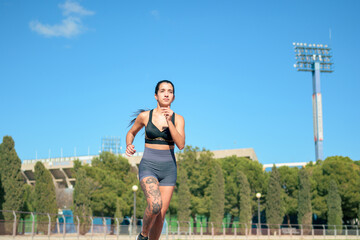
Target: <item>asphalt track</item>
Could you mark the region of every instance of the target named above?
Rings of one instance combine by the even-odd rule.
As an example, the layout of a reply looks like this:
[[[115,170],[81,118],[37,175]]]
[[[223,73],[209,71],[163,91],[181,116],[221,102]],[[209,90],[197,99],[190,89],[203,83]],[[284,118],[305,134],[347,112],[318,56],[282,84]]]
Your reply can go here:
[[[269,239],[274,240],[298,240],[302,239],[307,240],[316,239],[337,240],[356,239],[360,239],[360,236],[305,236],[296,235],[290,236],[258,236],[254,235],[250,236],[230,236],[232,235],[206,236],[194,235],[190,236],[186,235],[171,235],[167,236],[162,234],[160,240],[222,240],[220,239],[228,240],[265,240]],[[9,235],[5,236],[0,236],[0,240],[49,240],[47,239],[56,240],[102,240],[106,239],[111,240],[135,240],[135,236],[123,235],[118,236],[112,235],[76,236],[78,235],[69,234],[64,236],[62,235],[51,235],[50,237],[42,235],[28,236],[16,236],[14,237]]]

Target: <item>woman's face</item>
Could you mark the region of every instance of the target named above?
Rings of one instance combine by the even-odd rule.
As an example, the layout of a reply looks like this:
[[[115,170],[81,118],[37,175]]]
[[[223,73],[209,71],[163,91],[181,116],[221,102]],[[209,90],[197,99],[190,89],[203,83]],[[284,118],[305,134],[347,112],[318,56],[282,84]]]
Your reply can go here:
[[[160,84],[157,94],[155,94],[155,98],[159,103],[162,106],[170,106],[174,99],[174,97],[173,88],[171,84],[165,82]]]

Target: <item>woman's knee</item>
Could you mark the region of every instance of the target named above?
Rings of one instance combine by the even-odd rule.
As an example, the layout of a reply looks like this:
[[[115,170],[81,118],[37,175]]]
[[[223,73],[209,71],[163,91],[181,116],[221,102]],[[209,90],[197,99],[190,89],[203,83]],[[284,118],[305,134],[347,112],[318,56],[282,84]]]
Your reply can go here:
[[[157,215],[161,212],[162,206],[162,201],[161,199],[157,201],[152,201],[151,204],[151,210],[152,214]]]

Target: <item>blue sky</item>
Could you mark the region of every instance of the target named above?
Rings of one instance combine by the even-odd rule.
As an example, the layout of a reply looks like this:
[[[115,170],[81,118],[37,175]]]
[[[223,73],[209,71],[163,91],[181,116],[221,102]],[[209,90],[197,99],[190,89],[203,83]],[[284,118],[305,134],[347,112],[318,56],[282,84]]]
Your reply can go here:
[[[310,161],[315,159],[312,112],[312,81],[310,73],[298,72],[292,67],[295,62],[293,42],[328,44],[333,48],[334,73],[321,75],[321,89],[323,101],[324,156],[342,155],[360,161],[360,111],[358,57],[360,53],[360,1],[228,1],[197,0],[193,1],[162,0],[158,1],[78,1],[72,0],[50,1],[0,0],[0,109],[0,136],[10,135],[15,139],[17,153],[22,160],[38,158],[47,158],[51,148],[51,157],[60,157],[62,148],[64,156],[79,155],[96,154],[100,151],[101,138],[105,136],[120,136],[123,149],[130,115],[139,108],[155,108],[156,104],[153,94],[156,82],[167,78],[175,83],[176,97],[171,109],[184,116],[186,123],[186,144],[212,150],[242,148],[254,148],[260,163],[271,163]],[[140,133],[134,141],[137,151],[144,151],[144,138]],[[328,37],[331,28],[331,41]]]

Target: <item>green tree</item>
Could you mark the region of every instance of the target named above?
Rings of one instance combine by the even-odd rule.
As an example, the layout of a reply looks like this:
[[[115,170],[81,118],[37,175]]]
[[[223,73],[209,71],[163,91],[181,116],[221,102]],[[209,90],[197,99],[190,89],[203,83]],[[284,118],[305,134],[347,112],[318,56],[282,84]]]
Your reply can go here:
[[[216,163],[215,164],[214,173],[212,177],[211,186],[211,193],[210,197],[211,201],[210,207],[210,222],[214,222],[215,232],[220,233],[222,228],[222,223],[224,215],[224,203],[225,199],[224,190],[224,179],[222,171],[220,164]]]
[[[178,217],[178,221],[180,221],[180,227],[183,229],[180,231],[185,231],[189,228],[188,223],[184,223],[184,222],[188,222],[190,219],[191,209],[190,211],[191,201],[190,203],[191,196],[189,188],[187,182],[187,176],[186,169],[185,169],[180,166],[179,165],[178,184],[178,200],[181,204],[178,205],[177,213]]]
[[[358,212],[358,219],[360,219],[360,205],[359,203]],[[360,221],[358,223],[360,226]]]
[[[359,166],[360,166],[360,160],[356,161],[354,161],[354,165],[355,164]]]
[[[294,167],[283,166],[278,168],[278,169],[280,176],[280,184],[283,190],[283,197],[282,195],[283,201],[284,213],[286,217],[287,223],[289,224],[291,223],[291,219],[296,221],[298,202],[298,183],[299,185],[298,175],[299,169],[295,167]]]
[[[31,185],[27,184],[25,184],[23,190],[24,188],[23,199],[23,205],[22,210],[25,212],[34,212],[35,210],[35,187]]]
[[[251,195],[250,197],[251,192],[249,183],[245,174],[240,171],[238,171],[239,192],[239,222],[247,224],[251,223],[252,216],[251,203]],[[240,230],[242,234],[245,234],[245,225],[240,225]]]
[[[315,164],[311,162],[310,163],[306,165],[306,170],[308,171],[310,179],[311,189],[311,203],[313,214],[317,216],[319,222],[323,223],[326,221],[327,205],[326,200],[327,188],[323,178],[322,163],[322,161],[317,161]]]
[[[338,190],[342,200],[343,220],[345,222],[349,222],[356,218],[358,205],[360,202],[360,192],[357,190],[360,189],[360,166],[347,157],[336,156],[326,158],[324,161],[318,161],[314,164],[308,164],[307,168],[311,174],[312,196],[312,201],[313,213],[317,215],[321,221],[326,221],[327,217],[327,205],[326,197],[328,193],[328,184],[332,178],[338,183]]]
[[[229,228],[233,228],[233,224],[234,218],[239,216],[239,210],[240,204],[239,206],[240,198],[240,179],[238,176],[240,171],[235,167],[236,165],[235,161],[234,162],[228,161],[230,162],[226,162],[226,160],[222,160],[222,165],[223,173],[225,181],[225,197],[224,210],[226,213],[231,215],[230,224]],[[235,158],[231,158],[233,159],[235,160]]]
[[[271,225],[277,224],[281,224],[283,221],[283,212],[284,212],[283,208],[282,197],[283,191],[280,185],[280,178],[279,173],[275,165],[274,165],[272,169],[268,185],[268,187],[266,199],[266,215],[267,223]],[[271,229],[274,226],[270,226]]]
[[[187,177],[188,181],[187,181],[191,195],[191,216],[194,220],[194,230],[197,223],[196,215],[203,215],[209,219],[210,213],[210,192],[211,194],[210,186],[212,175],[214,171],[214,162],[213,155],[210,151],[203,149],[201,152],[198,147],[185,146],[184,150],[177,157],[179,164],[181,164],[181,167],[186,169]],[[177,199],[179,194],[176,193],[175,196]]]
[[[126,206],[126,204],[122,198],[118,197],[116,203],[116,209],[114,217],[119,219],[119,221],[123,220],[124,214],[123,215],[124,210],[123,206]]]
[[[251,200],[251,209],[256,212],[257,206],[257,200],[255,196],[255,192],[260,192],[264,195],[266,195],[266,191],[268,178],[267,174],[263,170],[263,166],[258,162],[247,158],[234,156],[230,156],[222,159],[221,160],[224,178],[225,178],[225,212],[231,214],[231,219],[230,226],[231,228],[234,217],[239,216],[239,203],[240,199],[239,192],[241,186],[240,185],[238,177],[238,170],[245,174],[249,184],[251,193],[250,195],[254,196]]]
[[[52,214],[56,214],[58,209],[57,209],[55,188],[51,174],[49,170],[45,168],[42,162],[38,161],[35,165],[34,170],[35,168],[34,176],[35,174],[35,209],[38,214],[37,217],[38,228],[37,226],[38,231],[42,232],[47,233],[48,229],[48,217],[46,213]],[[55,220],[56,216],[51,214],[51,222],[53,223],[52,228],[55,226]]]
[[[93,190],[91,196],[91,205],[92,213],[97,216],[114,216],[116,211],[117,199],[121,198],[122,205],[121,210],[123,215],[132,216],[133,206],[133,197],[132,186],[138,183],[137,174],[137,170],[129,164],[127,159],[119,155],[115,155],[109,152],[102,152],[100,155],[92,160],[92,166],[76,164],[77,169],[83,168],[86,172],[86,176],[91,179]],[[146,201],[141,190],[136,192],[137,197],[136,208],[137,209],[136,216],[142,218],[143,216],[146,205]]]
[[[4,202],[4,197],[5,193],[2,185],[1,178],[1,169],[0,171],[0,221],[3,220],[4,220],[3,212],[1,211],[2,209],[3,211],[2,206]],[[2,224],[0,224],[0,232],[6,233],[5,232],[5,228],[4,230],[5,226]],[[1,151],[0,153],[0,162],[1,160]],[[0,146],[0,152],[1,150],[1,144]]]
[[[299,172],[299,184],[298,205],[298,222],[299,224],[303,224],[304,234],[309,234],[311,230],[312,218],[311,194],[311,187],[309,178],[309,174],[305,168],[302,168]]]
[[[360,219],[360,205],[359,203],[358,214],[358,219]],[[359,224],[360,226],[360,222],[359,220]]]
[[[92,216],[91,205],[91,201],[90,197],[93,189],[93,185],[91,180],[86,175],[86,171],[81,168],[76,171],[75,175],[76,179],[76,182],[73,194],[73,200],[74,202],[73,207],[74,215],[79,217],[80,223],[80,234],[84,235],[90,230],[91,222],[90,216]]]
[[[167,214],[167,216],[168,220],[171,216],[173,216],[177,215],[178,203],[178,192],[177,194],[178,190],[177,191],[178,187],[175,187],[170,203]],[[177,184],[178,186],[178,183]]]
[[[357,207],[360,202],[360,166],[356,165],[349,157],[333,156],[335,157],[330,157],[325,160],[322,166],[324,178],[324,183],[329,183],[333,178],[338,184],[338,189],[340,196],[342,200],[341,205],[344,215],[344,221],[349,221],[356,218],[357,212]]]
[[[0,211],[2,210],[2,206],[4,202],[4,196],[5,194],[1,180],[1,168],[0,171]],[[0,212],[0,219],[3,219],[2,212]],[[0,153],[0,162],[1,160],[1,151]],[[1,144],[0,146],[1,148]]]
[[[23,205],[23,190],[24,182],[23,178],[21,174],[21,161],[16,152],[14,140],[9,136],[3,137],[3,141],[0,145],[0,168],[1,186],[0,191],[2,191],[2,199],[0,201],[2,201],[2,205],[0,208],[3,210],[9,210],[20,211]],[[14,217],[12,212],[4,212],[3,216],[6,222],[5,230],[8,234],[12,232],[12,221]],[[16,217],[19,219],[19,216]]]
[[[327,214],[328,218],[328,222],[327,222],[329,229],[335,229],[337,230],[337,234],[341,234],[342,232],[342,220],[343,214],[341,206],[341,199],[340,195],[338,191],[338,187],[336,181],[337,180],[332,179],[329,184],[329,188],[327,198],[328,213]]]

